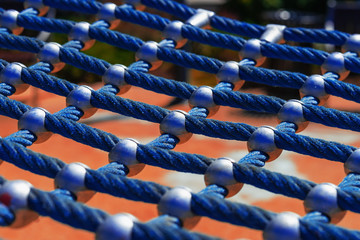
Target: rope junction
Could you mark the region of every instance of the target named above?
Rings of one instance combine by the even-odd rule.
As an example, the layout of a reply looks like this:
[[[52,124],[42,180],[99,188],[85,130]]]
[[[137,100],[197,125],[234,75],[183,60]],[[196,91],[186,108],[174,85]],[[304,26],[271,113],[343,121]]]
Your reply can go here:
[[[360,214],[359,172],[360,151],[355,147],[298,134],[310,121],[328,126],[360,132],[360,114],[322,107],[329,94],[359,103],[360,90],[358,86],[341,81],[351,72],[360,73],[360,37],[337,31],[297,28],[275,25],[260,26],[222,17],[204,9],[194,9],[170,0],[129,0],[121,6],[110,3],[105,4],[91,0],[17,0],[24,3],[25,8],[22,12],[0,9],[0,47],[38,54],[39,62],[29,67],[0,59],[0,114],[18,120],[19,131],[0,139],[0,158],[30,172],[54,179],[57,188],[50,192],[40,190],[23,181],[9,181],[0,177],[0,225],[5,226],[25,226],[39,215],[47,216],[76,228],[94,232],[97,239],[211,239],[216,238],[187,230],[197,224],[200,216],[263,231],[264,239],[360,239],[360,232],[339,227],[334,224],[341,220],[347,210]],[[316,157],[344,163],[347,175],[338,186],[326,183],[321,184],[263,169],[266,162],[275,160],[283,149]],[[94,114],[97,108],[159,124],[162,135],[145,145],[131,139],[120,139],[114,135],[77,121]],[[67,164],[59,159],[29,150],[27,146],[48,140],[52,132],[109,153],[109,163],[95,171],[80,163]],[[244,183],[282,195],[303,200],[308,213],[303,217],[288,213],[277,214],[260,208],[226,200],[241,190]],[[250,153],[236,162],[228,158],[213,159],[202,155],[173,151],[177,144],[186,142],[193,134],[247,142]],[[129,214],[112,215],[84,204],[96,191],[135,201],[157,204],[160,216],[143,224]],[[204,175],[207,187],[198,193],[193,193],[183,188],[172,188],[155,183],[129,178],[140,172],[146,164],[166,169]],[[161,65],[163,61],[217,75],[218,83],[214,88],[196,86],[149,74]],[[217,111],[220,105],[253,111],[277,114],[281,123],[275,127],[255,127],[248,124],[206,119]],[[192,109],[186,113],[123,98],[117,95],[128,91],[132,85],[156,92],[188,100]],[[66,98],[67,107],[53,114],[39,108],[34,108],[8,97],[26,90],[28,84]],[[135,53],[137,60],[128,67],[118,64],[112,64],[81,52],[91,47],[95,40]],[[87,86],[80,86],[50,74],[61,70],[66,63],[102,77],[105,86],[96,91]],[[238,92],[245,80],[268,85],[299,89],[302,99],[285,101],[281,98]],[[187,40],[240,52],[242,60],[226,62],[177,49],[182,47]],[[309,76],[299,73],[259,68],[266,57],[320,65],[322,74]],[[119,19],[161,31],[165,37],[160,43],[148,42],[112,29]],[[48,7],[95,15],[99,19],[92,24],[44,17]],[[28,36],[19,36],[23,28],[69,35],[70,40],[64,44],[48,43]],[[345,53],[329,53],[315,49],[280,44],[282,40],[289,41],[333,44],[342,46]],[[166,12],[185,21],[172,21],[160,16],[138,10],[144,6]],[[204,29],[206,25],[227,33],[222,33]],[[20,211],[26,210],[27,218],[19,218]],[[228,33],[252,38],[248,40]]]

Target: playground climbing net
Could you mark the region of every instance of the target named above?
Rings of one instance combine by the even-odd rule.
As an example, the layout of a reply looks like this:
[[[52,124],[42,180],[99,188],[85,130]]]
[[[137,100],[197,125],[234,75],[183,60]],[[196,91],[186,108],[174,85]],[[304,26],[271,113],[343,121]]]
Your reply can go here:
[[[360,35],[317,29],[294,28],[273,24],[262,26],[243,22],[219,16],[209,10],[197,9],[169,0],[127,0],[121,5],[90,0],[16,0],[25,5],[25,10],[0,9],[0,47],[38,54],[38,62],[31,66],[0,59],[0,114],[18,120],[18,131],[0,140],[0,158],[30,172],[54,179],[56,189],[50,192],[40,190],[23,180],[8,181],[0,177],[0,222],[1,226],[18,227],[25,226],[40,216],[47,216],[70,226],[93,232],[96,239],[211,239],[215,238],[189,230],[203,217],[263,231],[263,239],[360,239],[360,232],[335,226],[348,211],[360,213],[359,175],[360,171],[360,151],[355,147],[298,134],[311,122],[354,131],[360,131],[360,115],[323,107],[329,95],[360,103],[360,88],[353,84],[341,82],[351,72],[360,73]],[[317,183],[267,170],[261,167],[279,156],[283,149],[297,153],[344,163],[346,176],[338,186],[330,183]],[[159,124],[161,135],[146,145],[132,139],[119,139],[117,136],[77,121],[94,115],[97,109],[103,109],[123,115]],[[59,159],[29,150],[28,146],[46,141],[52,132],[109,153],[108,164],[96,170],[91,169],[82,163],[67,164]],[[301,217],[291,212],[275,213],[253,206],[226,200],[240,191],[245,183],[278,194],[303,200],[307,214]],[[247,142],[249,154],[237,161],[225,157],[216,159],[201,155],[173,151],[176,145],[187,142],[193,134]],[[141,222],[134,216],[124,213],[113,215],[85,204],[97,191],[130,200],[157,204],[159,217],[148,222]],[[171,188],[152,182],[137,180],[134,176],[143,170],[146,164],[177,171],[204,175],[206,188],[197,193],[182,187]],[[163,61],[217,75],[218,83],[214,88],[205,86],[197,87],[190,84],[152,75],[147,72],[160,68]],[[254,127],[249,124],[206,119],[217,112],[220,106],[277,114],[280,123],[275,127]],[[159,93],[188,100],[191,107],[189,112],[170,110],[121,97],[132,85]],[[8,97],[24,92],[30,85],[66,98],[67,107],[53,114],[42,108],[34,108]],[[115,64],[81,53],[93,46],[96,40],[135,53],[136,61],[130,65]],[[281,98],[238,92],[245,81],[300,90],[301,99],[285,101]],[[61,70],[66,63],[102,77],[104,85],[96,91],[88,86],[75,84],[51,74]],[[226,62],[181,50],[187,40],[240,52],[240,60]],[[299,73],[260,68],[266,57],[321,65],[321,74],[309,76]],[[145,42],[138,38],[113,30],[121,20],[160,31],[164,38],[159,42]],[[45,17],[50,8],[96,15],[97,21],[90,23]],[[69,41],[61,44],[20,35],[24,28],[68,35]],[[343,52],[328,53],[320,50],[286,45],[284,41],[334,44],[343,48]],[[144,6],[168,13],[183,21],[174,21],[145,11]],[[227,33],[205,30],[210,27]]]

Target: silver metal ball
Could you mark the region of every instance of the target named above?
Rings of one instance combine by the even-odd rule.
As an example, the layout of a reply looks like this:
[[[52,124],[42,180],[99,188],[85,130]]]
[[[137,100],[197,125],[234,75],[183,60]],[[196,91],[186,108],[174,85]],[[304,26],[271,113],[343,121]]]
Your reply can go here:
[[[65,63],[60,61],[59,56],[61,47],[63,47],[61,45],[55,42],[48,42],[50,43],[46,43],[41,49],[38,54],[38,59],[41,61],[49,63],[53,65],[53,70],[50,72],[54,73],[59,71],[63,69],[65,65]]]
[[[360,173],[360,149],[358,149],[353,152],[352,153],[348,158],[344,164],[344,169],[346,174],[348,174],[352,172],[355,173]]]
[[[8,84],[14,87],[16,90],[15,94],[20,94],[27,90],[29,88],[29,84],[24,83],[21,78],[22,70],[24,68],[26,68],[26,66],[22,64],[17,62],[15,62],[8,64],[0,73],[0,81]]]
[[[197,9],[196,13],[187,20],[186,23],[199,28],[208,28],[210,23],[210,18],[215,14],[214,12],[203,9]]]
[[[344,57],[342,53],[338,52],[334,52],[330,54],[324,62],[321,67],[321,71],[323,75],[324,74],[327,72],[332,72],[337,74],[338,76],[339,74],[339,80],[344,80],[349,74],[349,72],[345,67]]]
[[[35,143],[42,143],[49,139],[51,137],[52,133],[48,131],[45,127],[45,122],[46,114],[50,113],[46,110],[42,108],[38,107],[29,110],[22,115],[18,121],[18,128],[19,130],[24,129],[26,129],[30,131],[35,135],[36,135],[37,139]]]
[[[86,22],[77,22],[72,28],[68,36],[69,40],[77,40],[83,43],[84,46],[83,46],[82,50],[86,50],[90,48],[94,45],[95,41],[95,39],[91,39],[89,36],[89,32],[90,24]]]
[[[55,188],[65,189],[73,193],[77,196],[77,201],[82,202],[86,202],[90,200],[95,194],[95,192],[86,188],[85,184],[86,170],[90,168],[83,163],[75,162],[76,163],[71,163],[63,167],[57,174],[54,182]]]
[[[343,46],[342,48],[345,52],[349,51],[357,53],[358,56],[360,56],[360,34],[353,34],[348,38],[346,42]]]
[[[283,121],[290,122],[296,124],[297,128],[296,132],[300,132],[302,131],[308,126],[309,122],[304,118],[303,107],[303,103],[300,101],[295,99],[291,99],[286,102],[279,111],[277,115],[279,120],[279,122],[285,122]]]
[[[145,43],[138,49],[138,50],[135,55],[136,61],[141,60],[143,60],[151,64],[151,67],[149,71],[152,71],[157,69],[162,65],[163,61],[159,60],[157,57],[157,52],[159,45],[159,44],[153,41],[149,41]]]
[[[123,65],[119,64],[114,64],[116,65],[111,65],[106,71],[102,77],[104,84],[111,84],[119,88],[119,94],[122,94],[127,92],[131,87],[125,80],[125,73],[127,69],[127,67]]]
[[[134,176],[141,172],[144,168],[145,164],[141,163],[138,161],[136,156],[138,145],[138,141],[135,140],[130,138],[125,139],[121,140],[111,149],[108,156],[109,158],[109,162],[117,162],[125,165],[129,170],[129,172],[127,176]]]
[[[173,111],[172,111],[164,118],[160,124],[160,130],[161,134],[167,133],[175,136],[180,140],[179,144],[181,144],[186,142],[191,138],[192,134],[186,130],[185,125],[186,118],[185,116],[187,113],[183,111],[179,110],[175,110]]]
[[[168,24],[167,25],[163,31],[163,34],[164,38],[174,40],[176,43],[176,48],[180,48],[184,46],[186,44],[187,40],[187,39],[182,37],[182,28],[184,24],[183,22],[179,21],[173,21]]]
[[[15,216],[15,221],[9,227],[15,228],[19,228],[27,225],[37,219],[39,215],[35,212],[30,210],[28,207],[28,197],[30,193],[32,186],[29,182],[21,180],[17,180],[13,181],[8,181],[0,187],[0,202],[10,208],[14,212]]]
[[[268,126],[261,126],[256,129],[252,134],[249,139],[247,143],[248,150],[251,151],[258,150],[256,151],[261,151],[265,153],[269,156],[268,162],[275,160],[281,153],[282,149],[277,148],[276,144],[275,143],[274,132],[275,128]]]
[[[92,106],[90,102],[91,100],[91,95],[93,90],[90,86],[83,85],[75,89],[70,92],[66,99],[66,105],[69,106],[75,106],[82,110],[84,113],[83,118],[88,118],[95,114],[95,112],[98,110]]]
[[[271,24],[269,24],[267,25],[265,30],[261,36],[260,39],[272,43],[283,43],[284,41],[283,37],[283,33],[286,27],[285,25]]]
[[[24,3],[24,8],[32,8],[36,9],[39,13],[38,12],[38,16],[42,16],[46,14],[48,12],[49,8],[49,7],[43,4],[43,0],[25,0]]]
[[[256,61],[256,66],[261,66],[264,62],[266,59],[267,58],[263,56],[261,52],[261,41],[258,39],[251,39],[247,41],[246,42],[243,47],[239,53],[240,58],[243,59],[250,59]]]
[[[24,28],[17,25],[17,18],[19,14],[19,12],[11,9],[12,10],[5,10],[0,19],[0,26],[8,29],[11,30],[14,35],[18,35],[21,34]]]
[[[213,91],[211,87],[206,86],[202,86],[198,88],[191,94],[191,95],[189,99],[189,104],[191,108],[198,107],[202,107],[207,109],[209,113],[209,117],[215,114],[219,109],[219,105],[216,105],[213,98]]]
[[[300,230],[300,226],[299,217],[297,214],[290,212],[284,212],[279,214],[278,214],[274,217],[271,220],[267,225],[263,232],[263,236],[264,240],[299,240],[301,239]]]
[[[107,21],[110,25],[109,29],[115,29],[120,23],[121,22],[119,18],[118,20],[115,15],[115,12],[117,5],[113,3],[104,3],[101,7],[97,15],[97,17],[98,19]]]
[[[244,183],[240,183],[235,180],[233,170],[233,164],[234,160],[229,158],[220,158],[210,164],[205,173],[204,178],[206,186],[208,186],[214,184],[221,186],[227,189],[228,193],[226,197],[231,197],[238,193],[242,188]]]
[[[191,201],[192,195],[189,189],[182,187],[175,187],[164,194],[160,200],[158,204],[158,211],[160,216],[166,214],[180,219],[184,227],[189,229],[194,227],[200,220],[200,216],[195,216],[191,209]]]
[[[236,91],[240,89],[243,85],[245,82],[245,81],[239,78],[239,63],[234,61],[228,61],[221,67],[216,76],[217,76],[218,82],[222,81],[223,82],[228,82],[232,83],[234,87],[233,90]]]
[[[324,78],[320,75],[312,75],[306,79],[303,85],[300,89],[300,96],[303,97],[308,96],[312,96],[316,97],[319,101],[318,105],[322,105],[325,103],[329,96],[326,91],[325,88],[325,83]]]
[[[304,205],[306,212],[318,211],[326,215],[330,218],[332,223],[337,223],[342,220],[346,213],[347,212],[339,208],[337,201],[337,189],[338,187],[333,184],[329,183],[321,183],[312,188],[305,198]]]
[[[110,216],[103,221],[97,229],[96,231],[96,235],[95,239],[98,240],[108,240],[112,239],[117,240],[131,240],[132,238],[132,230],[135,222],[139,221],[132,215],[127,213],[121,213],[111,216]]]

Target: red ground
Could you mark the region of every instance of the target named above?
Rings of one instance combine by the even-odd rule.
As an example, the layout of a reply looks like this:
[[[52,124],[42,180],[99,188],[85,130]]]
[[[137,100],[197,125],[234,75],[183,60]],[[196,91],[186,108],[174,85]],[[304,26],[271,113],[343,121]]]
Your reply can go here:
[[[293,173],[302,177],[318,183],[327,182],[338,184],[345,175],[341,164],[296,154],[284,151],[281,158],[267,165],[274,171],[284,171],[289,174]],[[66,162],[82,162],[94,169],[107,164],[107,153],[75,142],[57,135],[53,135],[50,140],[42,144],[32,146],[31,149],[60,159]],[[7,239],[94,239],[94,235],[85,231],[74,229],[45,217],[40,217],[38,221],[21,229],[0,228],[0,236]],[[246,154],[246,143],[241,142],[212,139],[201,136],[195,136],[188,142],[179,146],[174,150],[202,154],[210,157],[233,156],[237,160]],[[158,125],[129,118],[95,123],[91,126],[113,133],[121,138],[128,137],[136,138],[143,143],[155,138],[159,135]],[[134,202],[98,193],[87,204],[113,214],[121,212],[127,212],[133,214],[142,221],[146,221],[157,216],[156,205]],[[233,201],[246,202],[275,212],[292,211],[304,216],[302,201],[278,195],[269,195],[264,192],[256,192],[244,188],[245,194],[233,197]],[[261,232],[203,218],[194,230],[200,232],[228,239],[261,239]],[[155,167],[147,166],[143,172],[135,177],[140,179],[157,182],[169,186],[175,186],[180,183],[186,183],[186,179],[190,180],[189,186],[197,189],[202,187],[203,178],[190,175],[175,175],[170,171]],[[355,146],[360,146],[358,133],[330,128],[310,123],[309,127],[302,134],[341,142]],[[0,169],[0,174],[8,179],[25,179],[29,181],[37,188],[47,190],[53,190],[53,180],[24,171],[7,163],[3,163]],[[264,124],[274,126],[278,123],[275,118],[256,118],[249,116],[244,116],[241,111],[223,107],[214,118],[221,120],[242,122],[257,126]],[[157,94],[133,87],[124,97],[162,106],[169,101],[169,97]],[[39,105],[47,109],[52,113],[65,107],[65,99],[39,90]],[[1,125],[0,136],[4,137],[16,131],[17,121],[0,116]],[[358,229],[359,216],[348,212],[344,220],[338,225],[354,229]],[[330,97],[328,107],[353,109],[358,108],[357,104],[352,104],[334,97]],[[28,105],[33,105],[31,95],[35,89],[30,89],[28,93],[16,98],[25,101]],[[111,113],[99,110],[96,117]],[[186,104],[178,108],[189,110]]]

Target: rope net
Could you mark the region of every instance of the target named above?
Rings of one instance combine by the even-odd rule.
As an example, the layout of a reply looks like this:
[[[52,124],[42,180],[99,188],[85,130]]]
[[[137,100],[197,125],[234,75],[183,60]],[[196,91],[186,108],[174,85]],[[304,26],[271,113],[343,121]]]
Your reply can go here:
[[[169,0],[129,0],[120,5],[89,0],[17,0],[19,5],[24,4],[25,10],[0,9],[0,48],[37,55],[38,62],[29,66],[0,59],[0,115],[17,120],[19,130],[0,139],[0,159],[35,174],[54,180],[55,190],[44,191],[15,176],[12,181],[0,177],[0,225],[6,227],[23,227],[44,215],[74,228],[90,231],[96,239],[212,239],[218,237],[190,230],[204,217],[261,231],[264,239],[360,239],[360,232],[337,226],[347,212],[360,213],[359,173],[360,152],[356,147],[301,134],[310,122],[357,132],[360,128],[359,114],[322,106],[330,95],[359,103],[360,87],[343,81],[350,72],[360,73],[360,36],[341,32],[318,29],[294,28],[272,24],[265,26],[247,23],[219,16],[209,10],[197,9]],[[344,164],[346,175],[337,186],[330,183],[316,183],[305,179],[264,168],[265,164],[278,158],[283,150],[314,157],[314,162],[324,159]],[[108,111],[124,116],[146,121],[160,128],[161,135],[145,144],[130,138],[121,138],[110,132],[99,128],[91,120]],[[274,193],[297,199],[305,206],[306,214],[301,216],[290,212],[275,213],[255,206],[230,199],[247,184]],[[107,157],[98,160],[98,170],[89,168],[85,159],[70,154],[69,159],[61,159],[38,152],[33,144],[46,142],[53,133],[72,140],[74,147],[86,145],[106,153]],[[212,158],[211,148],[203,155],[172,150],[179,144],[192,144],[192,135],[202,135],[212,138],[240,141],[246,144],[249,151],[236,160],[226,157]],[[126,213],[110,213],[85,204],[96,192],[156,206],[159,216],[148,221],[141,221]],[[149,181],[153,176],[137,179],[136,175],[148,165],[174,171],[204,176],[206,187],[197,192],[181,186],[164,185]],[[163,62],[216,75],[218,82],[215,87],[197,86],[147,73],[160,67]],[[216,114],[221,106],[279,116],[279,125],[257,127],[240,121],[216,120]],[[26,104],[20,97],[29,85],[66,99],[66,106],[52,114],[47,110]],[[143,102],[148,96],[131,95],[138,100],[120,97],[135,91],[132,86],[173,97],[188,100],[191,111],[172,110]],[[121,63],[112,64],[82,51],[90,49],[95,41],[115,46],[118,51],[134,52],[136,60],[126,67]],[[287,100],[278,97],[249,93],[239,90],[245,81],[300,90],[301,100]],[[266,57],[319,65],[319,74],[308,76],[301,73],[261,68]],[[241,60],[223,61],[180,49],[189,41],[239,52]],[[88,86],[76,84],[60,77],[64,65],[70,65],[102,78],[104,84],[96,90]],[[160,31],[164,38],[158,42],[148,41],[123,33],[117,26],[121,21]],[[70,40],[59,43],[49,42],[22,34],[23,29],[67,35]],[[284,41],[334,44],[343,48],[343,53],[286,45]],[[75,12],[86,19],[90,15],[97,18],[92,22],[74,21],[51,17],[54,9]],[[146,6],[181,20],[173,21],[145,10]],[[104,110],[95,114],[97,109]]]

